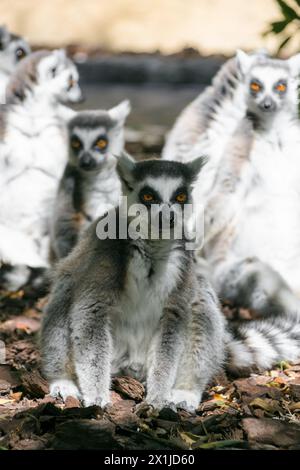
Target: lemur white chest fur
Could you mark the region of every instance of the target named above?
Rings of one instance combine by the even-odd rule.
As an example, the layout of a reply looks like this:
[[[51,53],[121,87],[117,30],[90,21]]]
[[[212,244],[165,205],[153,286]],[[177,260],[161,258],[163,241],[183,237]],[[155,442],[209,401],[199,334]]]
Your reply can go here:
[[[25,264],[31,267],[43,267],[48,265],[49,239],[49,219],[58,185],[67,160],[66,131],[66,122],[75,112],[60,103],[75,102],[81,98],[81,91],[78,85],[78,73],[75,66],[66,56],[63,50],[52,51],[37,51],[22,60],[12,75],[7,88],[7,107],[3,112],[3,134],[0,150],[0,179],[2,190],[0,198],[0,231],[6,235],[0,242],[0,259],[10,264]]]
[[[246,168],[242,184],[244,185],[244,200],[241,204],[236,226],[236,235],[232,245],[234,254],[240,257],[255,256],[279,271],[292,288],[300,292],[299,270],[300,260],[300,163],[299,155],[300,151],[300,126],[298,121],[292,121],[280,115],[280,121],[276,121],[269,132],[256,132],[252,149],[249,158],[248,168]]]
[[[145,250],[145,244],[137,242],[137,246],[129,262],[125,287],[120,304],[122,305],[119,315],[113,319],[114,340],[115,344],[114,348],[113,373],[120,373],[120,368],[131,373],[137,373],[139,377],[144,376],[148,367],[159,326],[166,300],[179,279],[182,255],[181,251],[174,249],[170,252],[170,246],[151,247],[149,251]]]
[[[236,90],[233,98],[229,97],[223,101],[219,111],[215,115],[208,128],[204,134],[199,136],[197,143],[190,153],[188,160],[192,160],[197,155],[207,155],[209,158],[197,183],[195,185],[193,195],[194,201],[205,203],[214,183],[215,176],[221,159],[224,154],[224,151],[238,124],[245,114],[246,106],[244,96],[244,84],[239,84]]]
[[[1,201],[0,222],[13,230],[22,231],[24,235],[30,237],[40,245],[40,256],[46,263],[47,255],[45,251],[47,243],[44,239],[49,231],[48,225],[49,209],[53,202],[58,184],[67,160],[65,125],[54,107],[50,106],[46,103],[34,103],[30,111],[26,110],[26,114],[16,109],[8,114],[6,133],[1,152],[4,157],[1,162],[2,172],[1,180],[4,190],[1,195]]]
[[[86,216],[88,216],[89,222],[95,220],[113,205],[113,206],[117,206],[119,202],[119,198],[121,194],[121,186],[115,170],[115,164],[114,166],[103,171],[95,175],[86,175],[83,181],[83,209]]]

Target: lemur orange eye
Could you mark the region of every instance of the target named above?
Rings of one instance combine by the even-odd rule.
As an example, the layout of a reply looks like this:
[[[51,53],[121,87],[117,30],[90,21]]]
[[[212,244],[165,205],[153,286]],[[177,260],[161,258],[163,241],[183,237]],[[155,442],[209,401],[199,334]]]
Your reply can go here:
[[[101,150],[105,149],[107,147],[108,143],[107,139],[101,138],[96,142],[96,147]]]
[[[260,91],[261,90],[261,86],[256,82],[251,82],[250,87],[250,89],[256,93]]]
[[[185,193],[180,193],[175,197],[177,198],[175,198],[178,203],[182,203],[181,204],[186,202],[187,198],[187,194]]]
[[[282,83],[280,83],[276,86],[276,90],[282,93],[283,92],[285,92],[287,87],[286,84]]]
[[[149,193],[145,193],[144,195],[143,193],[143,200],[146,202],[152,202],[154,199],[153,195]]]

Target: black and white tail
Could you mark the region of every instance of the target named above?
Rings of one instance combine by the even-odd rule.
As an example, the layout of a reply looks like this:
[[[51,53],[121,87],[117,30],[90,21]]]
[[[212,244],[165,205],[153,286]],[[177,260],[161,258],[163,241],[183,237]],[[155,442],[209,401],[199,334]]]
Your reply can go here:
[[[281,361],[293,362],[300,359],[300,323],[285,317],[278,317],[273,319],[252,321],[242,323],[228,330],[228,336],[226,342],[228,358],[227,359],[227,364],[229,371],[240,373],[243,369],[250,369],[254,367],[260,369],[269,369],[277,363]]]

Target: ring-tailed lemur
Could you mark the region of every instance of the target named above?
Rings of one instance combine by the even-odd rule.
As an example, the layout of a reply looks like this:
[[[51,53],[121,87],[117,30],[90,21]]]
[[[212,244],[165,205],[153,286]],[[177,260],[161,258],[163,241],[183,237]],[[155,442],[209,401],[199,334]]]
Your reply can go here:
[[[300,316],[300,150],[300,124],[298,116],[298,94],[300,63],[300,55],[294,56],[288,60],[259,59],[240,52],[240,62],[243,70],[247,108],[247,114],[236,131],[227,147],[216,177],[216,182],[205,209],[206,217],[206,237],[205,256],[212,266],[214,284],[221,297],[229,299],[238,304],[253,308],[264,315],[285,311]]]
[[[27,56],[31,51],[29,44],[22,37],[12,33],[4,26],[0,26],[0,104],[5,104],[5,94],[7,85],[11,75],[15,69],[20,60]]]
[[[185,239],[130,236],[132,217],[126,217],[135,203],[141,204],[145,211],[139,221],[140,227],[148,227],[154,203],[160,217],[164,208],[171,206],[178,215],[191,200],[191,186],[204,162],[202,157],[188,163],[154,160],[134,163],[126,154],[118,159],[117,170],[122,182],[123,194],[127,196],[128,212],[119,208],[109,215],[117,214],[117,231],[125,220],[125,237],[97,238],[98,226],[106,216],[91,224],[71,254],[58,265],[52,292],[42,325],[42,348],[43,370],[50,382],[50,393],[65,398],[70,395],[82,398],[85,405],[97,404],[103,406],[110,401],[109,393],[111,376],[120,373],[130,374],[145,382],[147,391],[146,400],[158,409],[170,403],[193,410],[200,404],[203,390],[211,379],[223,366],[227,358],[229,368],[236,371],[253,366],[269,367],[281,359],[293,360],[300,357],[300,326],[269,322],[252,322],[237,328],[238,335],[225,330],[225,319],[220,310],[216,296],[206,279],[198,275],[193,252],[186,249]],[[169,217],[169,227],[175,230],[177,218]],[[140,233],[150,233],[144,229]]]
[[[67,161],[67,144],[66,119],[73,111],[60,103],[65,101],[75,102],[81,99],[81,91],[78,84],[78,73],[76,67],[62,49],[51,52],[47,51],[34,52],[20,62],[7,87],[7,104],[2,106],[0,118],[1,123],[0,142],[0,182],[1,186],[0,205],[0,261],[13,265],[23,265],[34,268],[48,267],[49,237],[49,217],[52,212],[52,206],[63,171]]]
[[[94,111],[83,111],[78,113],[68,124],[69,152],[69,159],[60,183],[55,203],[51,231],[51,247],[55,258],[61,258],[67,255],[75,245],[81,232],[92,222],[105,212],[108,205],[118,205],[121,190],[119,179],[116,172],[116,157],[122,153],[124,146],[124,125],[131,108],[129,101],[124,101],[117,106],[107,111],[102,110]]]
[[[209,159],[200,176],[201,182],[195,185],[194,194],[195,201],[205,201],[213,186],[216,172],[225,148],[230,138],[240,121],[245,116],[246,106],[244,96],[244,85],[240,62],[240,53],[238,49],[236,56],[227,61],[213,79],[212,85],[208,87],[191,103],[180,114],[168,136],[163,151],[163,158],[186,162],[198,155],[208,155]],[[267,54],[265,50],[259,50],[253,54],[253,57],[264,58]]]

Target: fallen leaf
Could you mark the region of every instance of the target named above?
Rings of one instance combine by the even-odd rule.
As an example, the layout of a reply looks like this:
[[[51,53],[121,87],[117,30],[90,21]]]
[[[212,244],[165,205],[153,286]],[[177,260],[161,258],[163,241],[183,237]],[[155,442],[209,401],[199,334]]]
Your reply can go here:
[[[288,408],[292,411],[300,411],[300,402],[296,402],[298,403],[291,403],[289,406],[288,404]]]
[[[280,411],[280,408],[278,403],[276,400],[268,399],[264,399],[257,397],[251,403],[250,401],[250,406],[260,408],[268,412],[269,413],[273,414]]]
[[[19,402],[22,397],[22,392],[14,392],[16,393],[12,393],[9,395],[12,400],[18,402]]]
[[[11,399],[0,398],[0,405],[4,405],[9,403],[13,403],[15,401]]]

